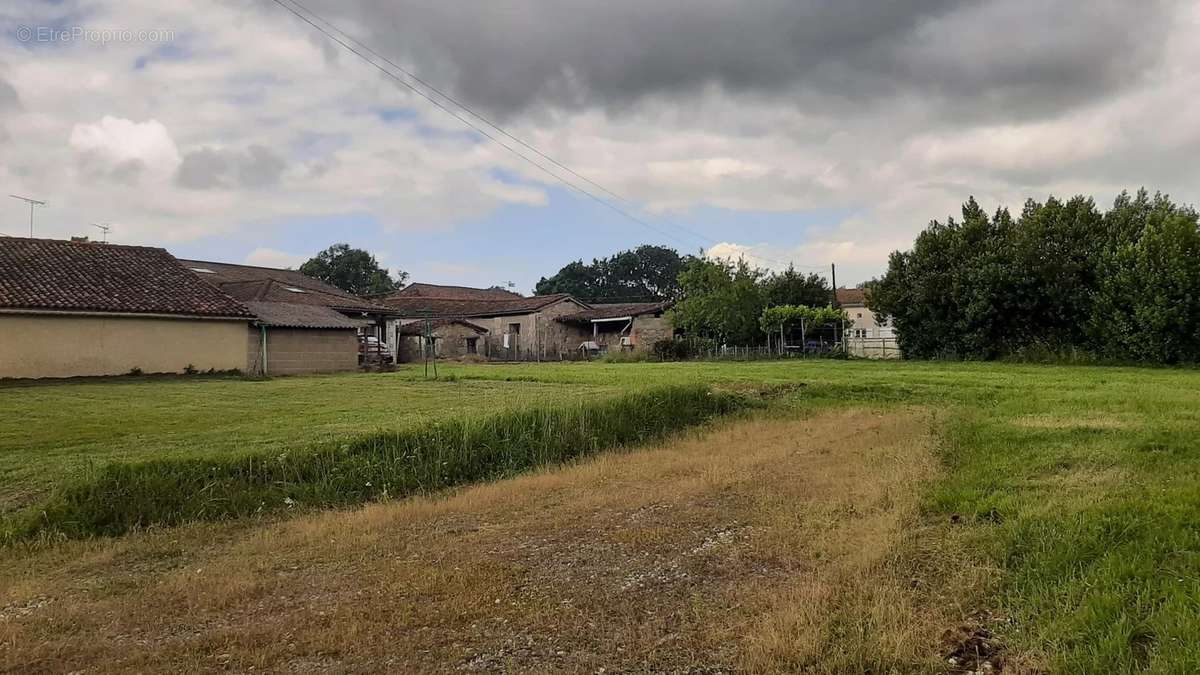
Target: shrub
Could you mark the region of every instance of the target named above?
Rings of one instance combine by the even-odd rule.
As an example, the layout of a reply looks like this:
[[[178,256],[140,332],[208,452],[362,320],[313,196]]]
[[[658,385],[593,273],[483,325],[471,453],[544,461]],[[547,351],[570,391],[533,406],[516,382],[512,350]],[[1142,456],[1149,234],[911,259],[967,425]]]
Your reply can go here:
[[[164,459],[147,462],[109,464],[59,491],[8,534],[8,538],[58,533],[65,536],[116,535],[138,527],[175,524],[198,520],[218,520],[296,506],[332,506],[431,491],[468,482],[499,478],[548,463],[568,461],[609,448],[642,442],[702,422],[738,407],[743,399],[712,392],[700,385],[659,387],[598,402],[511,411],[484,417],[458,419],[415,429],[372,434],[302,452],[203,459]]]

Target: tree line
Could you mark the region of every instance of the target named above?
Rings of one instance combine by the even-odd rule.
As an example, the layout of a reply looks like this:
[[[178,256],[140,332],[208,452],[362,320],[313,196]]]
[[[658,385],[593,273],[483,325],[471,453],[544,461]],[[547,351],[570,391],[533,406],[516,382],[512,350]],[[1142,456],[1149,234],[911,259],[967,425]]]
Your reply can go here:
[[[1200,228],[1196,211],[1161,194],[1150,195],[1144,189],[1133,195],[1122,193],[1107,211],[1100,211],[1091,197],[1077,196],[1065,201],[1052,197],[1043,202],[1029,200],[1016,218],[1002,207],[989,217],[972,196],[962,207],[962,220],[933,221],[916,239],[911,250],[891,254],[885,276],[869,284],[868,305],[875,313],[892,318],[901,350],[907,358],[990,359],[1012,357],[1052,358],[1076,354],[1103,360],[1166,363],[1200,361]]]

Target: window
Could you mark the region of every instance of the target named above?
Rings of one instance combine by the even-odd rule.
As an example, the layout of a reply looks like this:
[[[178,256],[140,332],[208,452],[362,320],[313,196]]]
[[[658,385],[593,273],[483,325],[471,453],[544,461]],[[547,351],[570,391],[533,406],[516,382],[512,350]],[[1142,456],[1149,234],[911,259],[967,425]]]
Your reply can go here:
[[[477,349],[478,339],[477,337],[466,338],[466,346],[468,354],[476,354],[478,353]]]
[[[285,291],[286,290],[293,293],[298,293],[302,294],[307,292],[306,291],[302,289],[295,287],[285,287]]]
[[[857,318],[861,319],[862,317],[863,319],[863,315],[860,311],[858,314],[857,312]]]
[[[509,323],[508,326],[508,333],[516,335],[520,335],[520,329],[521,323]]]

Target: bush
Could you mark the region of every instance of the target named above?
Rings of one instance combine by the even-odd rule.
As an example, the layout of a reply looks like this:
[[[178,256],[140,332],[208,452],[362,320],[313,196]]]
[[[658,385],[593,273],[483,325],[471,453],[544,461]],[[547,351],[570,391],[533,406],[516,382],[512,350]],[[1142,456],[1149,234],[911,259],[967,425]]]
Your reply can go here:
[[[544,464],[569,461],[604,449],[642,442],[699,423],[739,407],[741,399],[729,394],[717,394],[700,385],[660,387],[607,400],[556,407],[541,407],[476,418],[465,418],[405,431],[377,433],[303,452],[203,459],[165,459],[133,464],[113,463],[62,489],[22,522],[16,523],[5,538],[28,537],[46,533],[68,536],[117,535],[134,528],[202,520],[218,520],[298,506],[333,506],[432,491],[469,482],[504,477]]]

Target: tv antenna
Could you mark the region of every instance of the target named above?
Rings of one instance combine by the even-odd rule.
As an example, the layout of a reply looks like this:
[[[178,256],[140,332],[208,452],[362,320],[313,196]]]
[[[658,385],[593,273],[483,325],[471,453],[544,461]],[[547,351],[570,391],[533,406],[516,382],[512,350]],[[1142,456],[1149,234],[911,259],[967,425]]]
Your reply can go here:
[[[93,223],[92,226],[98,229],[102,232],[102,243],[107,243],[107,236],[111,229],[112,229],[112,225],[109,223]]]
[[[12,194],[9,196],[26,202],[30,205],[30,238],[33,238],[34,234],[34,208],[39,206],[44,208],[48,203],[45,201],[39,200],[23,196]]]

